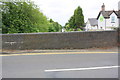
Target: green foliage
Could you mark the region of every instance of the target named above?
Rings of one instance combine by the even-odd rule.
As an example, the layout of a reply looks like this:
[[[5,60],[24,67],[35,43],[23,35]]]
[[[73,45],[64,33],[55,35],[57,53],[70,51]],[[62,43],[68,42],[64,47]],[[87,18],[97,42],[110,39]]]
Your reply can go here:
[[[49,22],[50,22],[49,25],[50,23],[48,31],[51,32],[61,32],[62,28],[62,27],[58,22],[54,22],[51,18]]]
[[[60,31],[60,27],[62,27],[57,23],[52,20],[52,19],[49,21],[48,21],[46,16],[44,16],[42,12],[41,13],[39,9],[34,3],[30,2],[2,2],[2,6],[3,5],[1,10],[2,12],[2,33],[25,33],[40,32],[51,32],[51,31],[55,32]]]
[[[52,23],[54,22],[51,18],[49,22]]]
[[[72,15],[69,21],[68,19],[68,24],[67,22],[65,26],[67,27],[65,27],[69,32],[69,29],[73,28],[71,29],[75,31],[81,30],[79,31],[83,30],[84,22],[84,17],[83,13],[82,8],[81,9],[79,5],[77,9],[75,9],[73,17]]]
[[[84,25],[84,17],[82,11],[83,13],[82,8],[78,7],[75,11],[74,13],[75,21],[76,28],[80,28],[79,27]]]
[[[71,28],[67,30],[69,32],[70,30],[70,32],[75,30],[72,28]]]
[[[80,28],[76,31],[82,31]]]

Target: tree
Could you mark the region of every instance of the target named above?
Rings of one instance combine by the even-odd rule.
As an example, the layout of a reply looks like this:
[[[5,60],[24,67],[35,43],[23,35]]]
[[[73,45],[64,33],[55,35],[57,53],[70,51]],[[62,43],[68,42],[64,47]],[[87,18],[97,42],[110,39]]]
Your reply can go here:
[[[67,26],[67,28],[69,23],[69,28],[67,29],[73,29],[75,31],[79,30],[80,32],[80,29],[83,30],[84,22],[84,17],[82,9],[79,5],[78,8],[75,9],[73,17],[72,15],[69,21],[68,20]]]
[[[2,13],[2,33],[24,33],[39,32],[48,32],[48,30],[49,22],[47,21],[47,17],[43,15],[43,14],[35,4],[31,2],[2,2],[2,11],[1,9]]]
[[[49,22],[52,23],[54,22],[51,18]]]
[[[75,25],[76,27],[74,28],[78,28],[82,29],[82,28],[84,24],[84,17],[82,11],[83,13],[82,8],[81,9],[79,5],[78,8],[75,10],[74,15],[75,21]]]
[[[51,32],[61,32],[62,28],[62,27],[58,22],[54,22],[51,18],[49,21],[50,22],[49,25],[50,23],[48,31]]]
[[[69,24],[71,28],[75,28],[76,24],[75,26],[75,19],[74,15],[70,18],[69,23]]]

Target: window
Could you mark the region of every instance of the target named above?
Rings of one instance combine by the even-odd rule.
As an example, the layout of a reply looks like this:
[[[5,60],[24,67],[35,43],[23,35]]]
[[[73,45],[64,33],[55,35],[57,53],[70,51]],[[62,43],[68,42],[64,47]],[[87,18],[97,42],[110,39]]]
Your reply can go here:
[[[112,16],[111,19],[111,23],[115,23],[115,16]]]

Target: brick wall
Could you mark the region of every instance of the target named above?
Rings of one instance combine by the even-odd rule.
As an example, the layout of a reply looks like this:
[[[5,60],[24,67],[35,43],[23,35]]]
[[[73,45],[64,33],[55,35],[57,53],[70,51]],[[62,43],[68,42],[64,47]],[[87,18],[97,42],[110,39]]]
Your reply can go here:
[[[118,39],[118,35],[117,31],[92,31],[90,32],[68,32],[60,33],[62,32],[48,33],[37,33],[21,34],[3,34],[2,37],[2,48],[5,49],[14,49],[19,50],[36,49],[79,49],[83,48],[100,47],[104,47],[115,46],[117,43]]]

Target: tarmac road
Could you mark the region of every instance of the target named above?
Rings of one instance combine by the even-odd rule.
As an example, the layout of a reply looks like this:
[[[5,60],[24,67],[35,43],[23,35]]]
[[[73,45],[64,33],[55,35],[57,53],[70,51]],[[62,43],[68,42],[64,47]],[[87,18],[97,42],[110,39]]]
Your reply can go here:
[[[2,77],[5,78],[118,78],[118,54],[117,52],[113,52],[113,53],[108,52],[96,53],[98,52],[92,53],[94,52],[87,53],[81,52],[81,54],[72,52],[71,54],[53,54],[38,54],[30,55],[32,54],[18,55],[20,54],[16,55],[4,56],[2,58]]]

